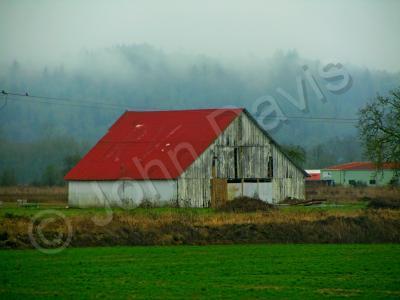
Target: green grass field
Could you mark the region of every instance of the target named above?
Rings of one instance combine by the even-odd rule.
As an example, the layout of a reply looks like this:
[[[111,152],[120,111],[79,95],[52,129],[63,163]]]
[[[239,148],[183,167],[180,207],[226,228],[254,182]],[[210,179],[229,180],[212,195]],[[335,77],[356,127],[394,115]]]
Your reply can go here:
[[[109,212],[104,208],[65,208],[65,206],[48,204],[42,204],[38,207],[29,207],[25,208],[16,206],[14,203],[8,203],[1,207],[0,208],[0,219],[8,215],[32,217],[39,212],[48,209],[55,209],[67,216],[90,215],[96,214],[103,215]],[[197,215],[215,214],[215,210],[210,208],[171,208],[167,207],[146,209],[147,208],[137,208],[125,209],[116,207],[112,207],[111,209],[113,213],[121,213],[133,215],[161,215],[167,213],[192,214]],[[317,206],[283,206],[278,208],[282,213],[311,212],[321,212],[325,211],[332,212],[348,212],[359,211],[365,209],[367,203],[359,202],[355,203],[348,203],[337,205],[332,204]]]
[[[43,205],[43,204],[39,207],[29,207],[25,208],[12,205],[5,206],[0,208],[0,219],[8,215],[32,217],[37,213],[49,209],[54,209],[62,213],[66,216],[71,216],[100,215],[104,215],[111,211],[114,213],[120,213],[136,215],[158,215],[170,212],[186,213],[199,214],[204,214],[213,213],[213,210],[208,208],[153,208],[149,209],[143,208],[137,208],[125,209],[117,207],[112,207],[111,209],[101,208],[65,208],[65,206],[55,205]]]
[[[35,250],[0,250],[0,299],[33,298],[53,298],[57,296],[64,298],[206,298],[292,298],[351,297],[400,299],[400,244],[342,245],[292,245],[235,245],[213,246],[137,247],[79,248],[71,248],[55,255],[47,255]]]

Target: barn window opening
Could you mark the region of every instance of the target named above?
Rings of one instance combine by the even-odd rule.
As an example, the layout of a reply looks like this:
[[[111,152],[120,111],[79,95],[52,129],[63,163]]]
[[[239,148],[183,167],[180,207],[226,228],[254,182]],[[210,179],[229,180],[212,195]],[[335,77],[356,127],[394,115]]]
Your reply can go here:
[[[271,182],[271,179],[269,178],[236,178],[228,178],[227,181],[227,183],[239,183],[243,182],[248,183],[267,182]]]
[[[370,186],[371,185],[375,185],[376,184],[376,180],[372,179],[370,180],[369,181]]]
[[[218,158],[215,154],[212,159],[212,177],[215,178],[216,178],[216,162]]]
[[[238,149],[236,146],[234,149],[234,172],[235,178],[238,178]]]
[[[270,179],[271,178],[273,177],[273,160],[272,156],[269,156],[268,162],[268,166],[267,175]]]
[[[215,160],[216,162],[216,158],[217,157],[213,156],[212,163],[212,167],[215,167],[216,163]]]

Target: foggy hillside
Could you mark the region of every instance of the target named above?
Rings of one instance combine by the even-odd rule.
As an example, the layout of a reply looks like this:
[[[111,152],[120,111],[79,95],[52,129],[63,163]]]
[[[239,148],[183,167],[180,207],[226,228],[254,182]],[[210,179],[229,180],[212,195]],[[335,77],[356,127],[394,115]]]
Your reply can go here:
[[[114,120],[126,109],[176,109],[233,106],[246,107],[250,112],[255,113],[253,105],[261,97],[269,95],[275,98],[285,115],[299,117],[303,119],[290,119],[272,132],[280,141],[305,145],[312,144],[337,136],[355,133],[354,126],[348,122],[337,120],[333,121],[306,119],[310,117],[347,118],[355,118],[359,108],[378,93],[385,93],[397,86],[400,82],[400,73],[393,74],[382,71],[374,71],[354,66],[344,66],[353,80],[347,91],[337,95],[326,89],[327,81],[318,75],[318,66],[323,64],[317,61],[304,60],[295,51],[279,52],[269,59],[250,60],[246,63],[222,62],[207,56],[193,56],[182,54],[167,54],[150,46],[140,45],[117,47],[95,52],[81,54],[72,61],[54,66],[30,67],[16,61],[2,68],[0,72],[0,86],[6,91],[58,98],[66,98],[73,102],[15,97],[9,96],[7,105],[2,109],[1,126],[3,136],[12,140],[33,140],[47,134],[56,135],[70,135],[79,140],[95,141]],[[302,65],[308,66],[325,97],[325,102],[319,100],[306,79],[305,88],[308,100],[306,113],[300,110],[275,91],[279,87],[298,99],[296,76],[302,76]],[[97,106],[98,102],[107,104]]]
[[[191,55],[179,52],[166,53],[149,45],[120,46],[91,52],[85,52],[55,64],[32,65],[16,61],[2,66],[0,70],[0,89],[10,92],[25,93],[31,95],[51,97],[52,99],[9,96],[2,95],[0,99],[0,123],[2,144],[0,150],[3,157],[0,168],[18,165],[11,154],[36,149],[35,155],[39,157],[43,151],[32,145],[46,139],[50,145],[52,139],[74,139],[59,152],[55,143],[47,155],[57,165],[68,152],[84,152],[97,141],[124,110],[179,109],[233,106],[244,107],[257,117],[257,111],[262,112],[262,106],[257,106],[257,101],[271,95],[277,102],[286,120],[269,131],[282,144],[296,144],[315,152],[315,147],[326,147],[325,152],[331,151],[329,145],[336,145],[336,153],[324,154],[326,159],[319,158],[319,164],[327,164],[348,159],[361,159],[361,150],[355,138],[357,131],[354,125],[358,109],[378,93],[384,94],[400,84],[400,73],[392,73],[343,64],[343,69],[349,74],[351,81],[340,93],[334,93],[327,88],[327,84],[340,83],[341,77],[327,79],[321,76],[320,68],[334,62],[322,62],[304,59],[295,51],[277,52],[271,57],[263,59],[250,57],[242,61],[222,60],[207,56]],[[277,91],[282,90],[296,100],[300,98],[297,85],[298,78],[304,78],[306,108],[302,111]],[[19,177],[26,181],[39,176],[45,166],[41,159],[36,159],[33,174],[20,174],[26,166],[21,153]],[[304,70],[304,65],[315,80],[320,92],[311,86]],[[270,119],[261,124],[269,129],[268,122],[275,122],[278,116],[270,115]],[[317,154],[308,154],[308,166],[316,167],[312,160]]]

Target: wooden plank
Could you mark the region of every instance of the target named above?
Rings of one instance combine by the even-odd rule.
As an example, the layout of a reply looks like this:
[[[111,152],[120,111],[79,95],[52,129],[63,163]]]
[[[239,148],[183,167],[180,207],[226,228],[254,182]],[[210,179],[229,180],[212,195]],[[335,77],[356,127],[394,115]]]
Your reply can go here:
[[[211,181],[211,207],[216,208],[221,206],[227,202],[228,195],[227,194],[227,181],[226,179],[216,178],[212,178]]]

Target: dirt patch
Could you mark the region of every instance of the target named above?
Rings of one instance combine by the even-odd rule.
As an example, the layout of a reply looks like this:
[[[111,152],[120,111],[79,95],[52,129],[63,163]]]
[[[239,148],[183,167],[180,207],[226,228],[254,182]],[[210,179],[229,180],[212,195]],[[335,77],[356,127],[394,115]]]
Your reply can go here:
[[[291,205],[299,205],[306,206],[315,205],[319,205],[327,201],[327,199],[323,198],[315,199],[313,198],[305,200],[295,199],[297,198],[286,197],[288,198],[286,198],[280,202],[280,204]]]
[[[219,208],[218,209],[219,211],[226,212],[248,212],[265,211],[269,211],[275,208],[275,206],[271,204],[265,202],[259,199],[252,198],[244,196],[242,197],[238,197],[234,199],[231,201],[229,201]]]

